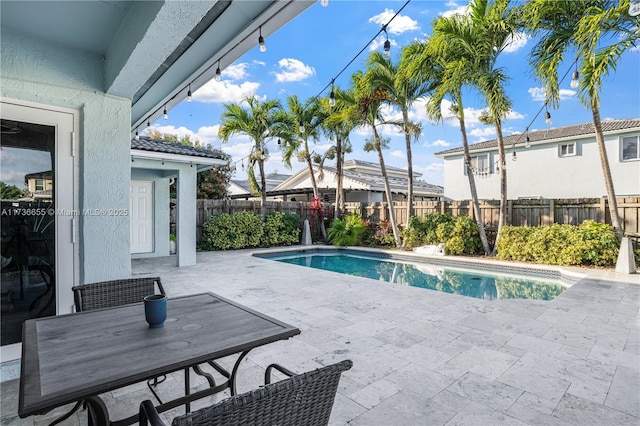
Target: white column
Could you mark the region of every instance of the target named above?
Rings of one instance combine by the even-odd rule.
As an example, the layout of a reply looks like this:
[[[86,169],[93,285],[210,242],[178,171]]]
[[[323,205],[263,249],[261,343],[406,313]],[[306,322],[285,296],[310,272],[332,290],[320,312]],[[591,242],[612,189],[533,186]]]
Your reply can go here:
[[[177,266],[187,266],[196,264],[196,181],[197,167],[186,165],[180,168],[178,173],[177,194],[177,215],[176,222],[177,244]]]

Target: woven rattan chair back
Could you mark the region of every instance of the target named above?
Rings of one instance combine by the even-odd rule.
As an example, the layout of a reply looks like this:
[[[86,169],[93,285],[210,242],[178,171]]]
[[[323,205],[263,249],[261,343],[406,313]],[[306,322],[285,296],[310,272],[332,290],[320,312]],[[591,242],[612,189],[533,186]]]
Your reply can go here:
[[[107,281],[81,285],[73,287],[75,305],[77,312],[87,311],[91,310],[119,306],[134,303],[143,302],[144,297],[155,293],[156,284],[161,295],[165,293],[159,277],[145,277],[143,278],[135,278]]]
[[[297,426],[320,426],[328,424],[341,373],[352,368],[352,361],[346,360],[316,370],[297,375],[243,394],[229,398],[211,406],[174,418],[171,426],[256,426],[260,425]],[[148,419],[141,409],[140,425],[146,425]]]

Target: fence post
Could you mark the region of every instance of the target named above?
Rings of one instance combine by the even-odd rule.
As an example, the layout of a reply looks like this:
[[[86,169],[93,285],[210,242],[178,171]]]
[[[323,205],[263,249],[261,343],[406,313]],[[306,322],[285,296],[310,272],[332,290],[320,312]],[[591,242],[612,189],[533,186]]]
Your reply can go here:
[[[508,200],[507,205],[507,213],[506,222],[508,222],[504,225],[512,225],[513,221],[513,200]]]
[[[547,223],[548,226],[553,225],[555,222],[555,199],[550,199],[549,202],[549,216],[548,214],[549,222],[551,223]]]
[[[598,214],[599,220],[597,220],[601,223],[606,224],[606,205],[607,205],[605,196],[600,199],[600,204]]]

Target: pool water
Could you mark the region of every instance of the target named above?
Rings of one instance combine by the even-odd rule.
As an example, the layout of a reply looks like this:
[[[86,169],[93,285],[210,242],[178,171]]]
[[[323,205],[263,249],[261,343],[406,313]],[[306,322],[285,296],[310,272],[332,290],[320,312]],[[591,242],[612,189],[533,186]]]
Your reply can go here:
[[[344,253],[311,253],[298,252],[298,253],[262,255],[260,257],[287,263],[373,279],[390,283],[405,285],[483,299],[528,299],[551,300],[568,288],[559,280],[547,278],[526,277],[503,273],[497,274],[486,271],[454,268],[419,262],[409,262],[377,257],[375,255]]]

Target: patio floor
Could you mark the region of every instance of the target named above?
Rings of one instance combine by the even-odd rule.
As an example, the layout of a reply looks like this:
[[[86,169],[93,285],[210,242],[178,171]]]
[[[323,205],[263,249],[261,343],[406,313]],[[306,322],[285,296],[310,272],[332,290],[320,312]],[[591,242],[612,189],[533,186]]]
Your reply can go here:
[[[177,268],[173,257],[133,260],[133,275],[159,275],[169,296],[211,291],[299,327],[301,335],[252,351],[240,367],[239,392],[260,386],[265,366],[275,361],[299,372],[344,359],[351,359],[355,366],[343,375],[331,418],[331,425],[636,425],[640,424],[640,275],[624,275],[602,270],[578,270],[590,274],[552,301],[512,300],[488,301],[398,285],[394,285],[251,257],[254,250],[197,253],[197,266]],[[10,379],[13,366],[3,365],[1,425],[45,425],[65,410],[26,419],[17,418],[18,379]],[[103,395],[115,418],[136,412],[140,401],[151,396],[143,383]],[[182,392],[182,375],[177,373],[160,386],[161,392]],[[74,425],[85,421],[82,411],[64,424]],[[164,414],[168,420],[182,411],[178,409]],[[200,404],[211,404],[211,398]]]

